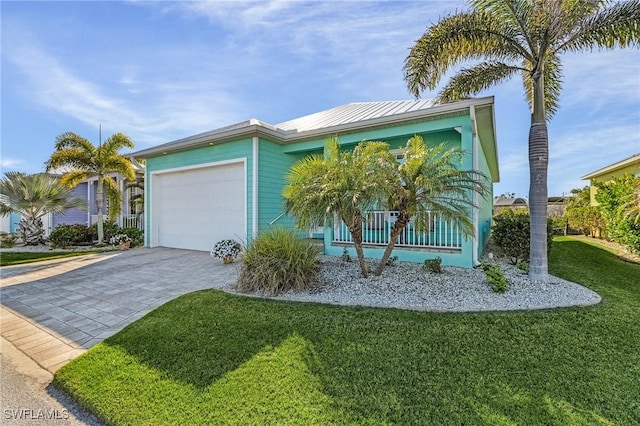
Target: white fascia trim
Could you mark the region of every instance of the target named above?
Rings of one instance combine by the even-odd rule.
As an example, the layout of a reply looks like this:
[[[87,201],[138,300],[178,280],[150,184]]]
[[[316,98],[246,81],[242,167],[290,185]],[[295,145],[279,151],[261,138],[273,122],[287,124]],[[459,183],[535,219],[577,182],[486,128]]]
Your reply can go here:
[[[479,246],[478,242],[480,230],[479,219],[478,194],[474,190],[473,195],[473,224],[477,234],[473,240],[472,259],[473,265],[476,266],[479,264],[478,257],[478,252]],[[473,169],[478,171],[479,165],[479,140],[476,121],[475,108],[472,104],[469,109],[472,133],[472,142],[473,146],[472,150],[473,160]]]
[[[253,139],[252,178],[252,234],[255,239],[258,233],[258,182],[259,148],[259,138],[255,135]]]

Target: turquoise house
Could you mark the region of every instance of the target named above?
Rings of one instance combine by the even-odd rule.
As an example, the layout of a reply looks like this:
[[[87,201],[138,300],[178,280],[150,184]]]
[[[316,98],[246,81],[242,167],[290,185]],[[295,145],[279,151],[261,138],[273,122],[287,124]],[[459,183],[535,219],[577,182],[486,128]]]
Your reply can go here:
[[[261,231],[273,226],[294,227],[294,220],[283,212],[284,200],[281,195],[287,172],[292,164],[310,154],[323,152],[325,138],[337,134],[341,145],[347,150],[364,140],[382,140],[390,144],[391,149],[400,149],[412,135],[420,134],[429,144],[445,143],[452,147],[460,147],[466,152],[460,168],[482,170],[494,183],[499,181],[493,96],[438,105],[434,100],[416,100],[352,103],[274,125],[253,119],[174,141],[133,153],[132,157],[146,160],[145,193],[145,244],[149,247],[159,246],[208,251],[216,241],[231,238],[246,242]],[[399,237],[394,254],[401,260],[421,262],[428,258],[440,256],[444,264],[468,267],[475,265],[489,237],[493,196],[486,199],[478,197],[472,214],[476,232],[475,238],[464,238],[458,231],[456,225],[442,220],[434,215],[429,217],[430,229],[419,232],[411,226]],[[366,257],[381,257],[394,221],[394,211],[367,211],[363,233]],[[338,221],[330,226],[309,231],[310,236],[324,240],[324,254],[341,255],[345,247],[352,249],[350,238],[343,225]]]

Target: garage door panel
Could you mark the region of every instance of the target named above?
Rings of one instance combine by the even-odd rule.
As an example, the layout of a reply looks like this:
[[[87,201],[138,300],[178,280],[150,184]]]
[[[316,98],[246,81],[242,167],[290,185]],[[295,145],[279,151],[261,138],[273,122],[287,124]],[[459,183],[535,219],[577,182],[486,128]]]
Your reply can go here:
[[[226,165],[174,172],[154,176],[154,202],[156,226],[156,243],[161,246],[200,250],[209,250],[215,242],[230,238],[246,240],[246,190],[244,164],[235,163]]]

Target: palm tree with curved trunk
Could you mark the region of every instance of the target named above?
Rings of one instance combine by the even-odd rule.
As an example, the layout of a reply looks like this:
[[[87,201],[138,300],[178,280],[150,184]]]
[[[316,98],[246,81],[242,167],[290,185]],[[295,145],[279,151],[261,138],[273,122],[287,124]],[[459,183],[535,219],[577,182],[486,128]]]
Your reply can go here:
[[[482,173],[478,171],[459,170],[460,160],[465,153],[459,149],[447,149],[444,144],[430,148],[419,135],[409,139],[403,151],[403,161],[398,164],[396,159],[393,169],[395,176],[388,180],[385,190],[388,195],[386,204],[388,208],[397,210],[398,214],[388,244],[375,272],[376,275],[381,275],[401,233],[412,219],[418,231],[430,229],[429,211],[438,218],[457,223],[463,235],[474,236],[475,231],[470,212],[474,206],[472,194],[476,193],[486,198],[489,194],[486,184],[488,178]]]
[[[98,211],[98,244],[102,244],[104,239],[103,221],[105,193],[109,201],[109,217],[112,221],[121,209],[122,201],[122,193],[116,182],[108,176],[117,172],[129,181],[135,180],[135,172],[130,160],[119,154],[120,150],[124,148],[134,149],[134,144],[129,137],[122,133],[115,133],[96,147],[88,140],[72,132],[66,132],[57,137],[55,143],[55,150],[47,163],[47,169],[66,168],[71,169],[60,177],[62,183],[72,188],[81,182],[92,177],[97,177],[97,186],[96,199]]]
[[[7,172],[4,179],[0,180],[0,215],[4,216],[13,212],[22,215],[18,230],[25,245],[36,245],[44,243],[44,231],[42,221],[42,217],[49,213],[57,213],[61,214],[70,209],[87,209],[85,200],[74,197],[71,189],[62,184],[58,179],[43,173],[29,175],[18,172]]]
[[[533,281],[548,281],[548,269],[546,235],[547,175],[549,157],[547,123],[557,110],[562,83],[562,66],[561,57],[562,53],[588,51],[595,48],[637,47],[640,39],[640,0],[632,0],[613,3],[601,0],[470,0],[471,10],[449,15],[430,27],[411,49],[404,66],[405,78],[409,90],[417,97],[422,91],[435,89],[444,75],[453,67],[461,63],[481,61],[456,73],[439,93],[439,101],[446,102],[461,99],[480,92],[517,74],[521,75],[527,99],[531,109],[531,124],[529,136],[531,243],[529,276]]]
[[[326,141],[324,155],[317,154],[306,157],[294,164],[286,178],[286,183],[283,193],[285,200],[285,209],[297,219],[299,228],[310,229],[316,226],[332,224],[336,217],[342,220],[349,230],[357,255],[362,276],[369,276],[362,246],[363,213],[372,208],[383,200],[386,178],[390,172],[388,168],[393,159],[386,143],[380,142],[362,142],[351,152],[340,151],[337,136]]]

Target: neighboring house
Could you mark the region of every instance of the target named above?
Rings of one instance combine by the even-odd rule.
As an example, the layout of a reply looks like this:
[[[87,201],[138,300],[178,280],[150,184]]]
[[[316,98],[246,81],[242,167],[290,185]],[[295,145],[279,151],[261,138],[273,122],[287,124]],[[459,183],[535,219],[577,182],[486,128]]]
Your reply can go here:
[[[430,144],[446,143],[452,147],[462,148],[466,154],[461,162],[461,168],[482,170],[494,183],[499,179],[495,131],[493,96],[445,104],[438,104],[431,100],[352,103],[275,125],[253,119],[132,153],[132,157],[146,159],[145,192],[145,242],[148,247],[162,246],[198,250],[210,250],[215,242],[230,238],[247,242],[261,230],[274,226],[293,227],[293,219],[283,213],[284,200],[281,195],[287,172],[292,164],[310,154],[323,152],[325,139],[338,134],[341,146],[349,150],[363,140],[387,141],[392,149],[402,148],[413,135],[419,134]],[[418,233],[411,224],[400,237],[394,253],[401,260],[422,262],[426,257],[440,256],[445,264],[470,267],[476,264],[489,237],[493,202],[492,195],[486,200],[476,196],[477,209],[472,212],[477,238],[463,238],[455,225],[432,215],[430,230]],[[394,212],[367,212],[367,222],[363,232],[366,257],[381,257],[395,219]],[[324,239],[325,254],[341,255],[345,246],[350,246],[350,238],[343,224],[338,221],[334,226],[313,231]]]
[[[566,211],[565,206],[565,201],[568,197],[560,196],[554,196],[548,197],[547,212],[547,217],[551,218],[554,217],[559,217],[564,216]]]
[[[493,203],[493,214],[495,215],[506,209],[509,209],[513,211],[520,210],[524,210],[528,209],[528,204],[526,199],[522,198],[496,198]]]
[[[43,227],[47,237],[53,229],[62,224],[70,225],[75,224],[90,226],[97,223],[97,204],[96,200],[97,184],[97,178],[90,178],[78,184],[73,191],[73,196],[87,201],[88,210],[71,209],[61,213],[50,213],[42,217]],[[142,192],[137,188],[127,188],[128,181],[119,174],[109,176],[118,183],[123,194],[122,211],[116,216],[116,223],[122,227],[136,227],[142,229],[144,222],[140,214],[136,214],[136,208],[130,201],[132,197]],[[4,216],[0,225],[0,231],[13,233],[17,232],[18,226],[22,216],[13,213],[9,216]],[[134,163],[135,172],[142,174],[144,170],[143,166]],[[105,220],[108,212],[108,200],[105,196]],[[52,176],[60,177],[60,173],[52,172]]]
[[[597,188],[594,184],[594,182],[607,182],[626,174],[630,174],[634,176],[640,176],[640,152],[622,160],[597,170],[581,177],[582,180],[590,180],[590,190],[591,206],[597,206],[598,204],[595,198]]]

